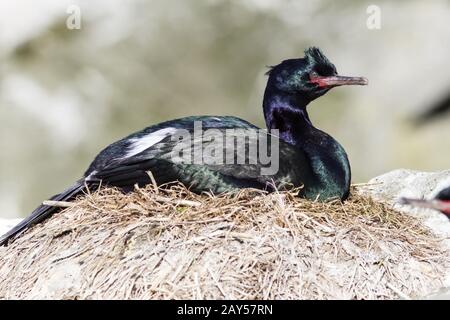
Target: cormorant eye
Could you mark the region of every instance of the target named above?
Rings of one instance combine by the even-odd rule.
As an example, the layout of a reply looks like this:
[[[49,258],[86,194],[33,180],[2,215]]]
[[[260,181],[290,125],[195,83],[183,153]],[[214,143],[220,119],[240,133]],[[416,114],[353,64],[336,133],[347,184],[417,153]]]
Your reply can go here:
[[[314,70],[312,70],[309,74],[309,79],[310,83],[318,84],[315,82],[318,80],[316,79],[320,77],[320,76],[318,72]]]

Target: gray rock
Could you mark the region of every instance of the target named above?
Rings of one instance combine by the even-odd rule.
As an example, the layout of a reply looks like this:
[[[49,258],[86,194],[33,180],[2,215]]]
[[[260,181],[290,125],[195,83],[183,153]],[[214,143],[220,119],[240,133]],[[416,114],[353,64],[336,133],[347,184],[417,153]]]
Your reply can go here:
[[[0,219],[0,236],[7,232],[8,231],[22,220],[23,219]]]
[[[412,215],[416,217],[424,219],[424,223],[440,236],[450,238],[450,220],[442,214],[434,210],[419,208],[414,208],[408,205],[402,205],[397,202],[400,197],[423,198],[430,199],[434,197],[439,191],[445,187],[450,186],[450,170],[438,172],[424,172],[402,169],[398,169],[374,178],[370,180],[367,186],[360,188],[360,192],[371,194],[376,199],[389,202],[397,209],[401,211]]]
[[[369,181],[368,185],[359,188],[359,192],[371,195],[373,198],[390,203],[397,209],[402,212],[409,214],[423,220],[424,224],[430,228],[435,234],[443,238],[443,244],[450,251],[450,220],[444,215],[434,210],[421,208],[415,208],[408,205],[402,205],[398,203],[398,198],[404,197],[432,199],[442,188],[450,186],[450,170],[435,172],[425,172],[403,169],[398,169],[374,178]],[[450,299],[450,267],[447,271],[442,290],[425,298],[426,299]]]

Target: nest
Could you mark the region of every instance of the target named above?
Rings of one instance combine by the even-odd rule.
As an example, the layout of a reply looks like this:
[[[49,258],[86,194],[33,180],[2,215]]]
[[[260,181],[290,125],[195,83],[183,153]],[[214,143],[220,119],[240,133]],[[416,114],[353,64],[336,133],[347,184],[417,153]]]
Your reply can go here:
[[[159,189],[149,186],[128,194],[109,188],[81,197],[69,207],[27,231],[8,246],[0,248],[0,299],[54,298],[59,299],[381,299],[420,298],[440,288],[449,259],[449,253],[442,248],[441,240],[422,224],[420,220],[398,212],[387,205],[352,192],[351,198],[343,204],[338,201],[323,203],[299,199],[293,191],[267,194],[261,191],[243,190],[239,194],[218,196],[193,194],[181,186]]]

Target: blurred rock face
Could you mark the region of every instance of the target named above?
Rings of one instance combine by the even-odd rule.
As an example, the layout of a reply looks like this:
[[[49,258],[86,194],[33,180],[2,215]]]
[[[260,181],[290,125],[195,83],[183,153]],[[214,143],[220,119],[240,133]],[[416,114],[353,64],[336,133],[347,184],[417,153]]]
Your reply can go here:
[[[440,213],[435,210],[413,207],[409,205],[401,205],[398,200],[402,197],[407,197],[419,199],[433,199],[438,192],[450,185],[450,170],[439,171],[435,172],[425,172],[402,169],[397,169],[376,177],[370,180],[368,185],[359,189],[360,193],[370,195],[376,199],[390,203],[398,210],[418,218],[437,235],[442,239],[442,245],[447,249],[447,256],[450,252],[450,221],[445,215]],[[441,291],[426,298],[431,299],[449,299],[450,291],[450,268],[446,267],[445,276],[443,283],[443,287]]]
[[[450,37],[450,5],[447,1],[395,3],[380,1],[381,30],[369,30],[366,25],[368,4],[353,0],[338,4],[330,0],[281,2],[268,0],[214,1],[94,1],[70,1],[48,0],[36,2],[23,0],[0,4],[0,116],[3,121],[0,130],[0,217],[24,216],[41,201],[64,188],[78,178],[99,150],[116,139],[159,121],[189,115],[207,114],[235,115],[264,126],[261,106],[266,67],[287,58],[302,56],[307,45],[320,46],[342,74],[367,76],[371,84],[366,88],[337,88],[310,106],[311,117],[316,126],[333,135],[348,151],[356,182],[397,167],[405,167],[426,170],[447,168],[450,151],[444,138],[450,134],[449,118],[443,118],[419,129],[410,125],[409,118],[426,107],[431,99],[447,92],[450,88],[449,59],[450,47],[442,40]],[[81,29],[70,30],[66,27],[67,7],[74,4],[81,9]]]

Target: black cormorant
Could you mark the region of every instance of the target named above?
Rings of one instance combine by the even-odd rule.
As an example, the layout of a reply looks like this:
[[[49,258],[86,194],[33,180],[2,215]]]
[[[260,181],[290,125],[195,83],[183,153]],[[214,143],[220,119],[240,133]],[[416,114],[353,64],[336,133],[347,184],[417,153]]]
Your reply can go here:
[[[346,77],[338,75],[335,67],[318,48],[313,47],[306,50],[303,58],[285,60],[268,71],[268,79],[263,102],[264,115],[268,131],[263,131],[247,121],[232,116],[193,116],[165,122],[148,127],[111,144],[98,154],[81,179],[65,190],[49,199],[56,201],[69,201],[89,188],[94,189],[101,184],[114,186],[130,192],[136,184],[142,186],[152,182],[149,171],[159,185],[177,181],[198,193],[205,191],[217,193],[248,187],[269,190],[286,186],[302,187],[300,195],[309,199],[327,200],[333,198],[344,200],[348,197],[351,177],[350,166],[346,153],[342,146],[328,134],[314,127],[308,115],[307,105],[334,87],[344,85],[367,85],[367,79],[360,77]],[[0,245],[35,224],[50,216],[57,208],[45,205],[41,205],[15,227],[0,238]],[[261,152],[260,146],[267,146],[267,154]],[[200,124],[201,132],[197,130]]]
[[[399,203],[404,204],[408,204],[413,206],[418,207],[433,209],[439,211],[445,215],[450,219],[450,186],[441,190],[434,198],[430,200],[424,199],[420,199],[408,198],[404,197],[400,198]]]

